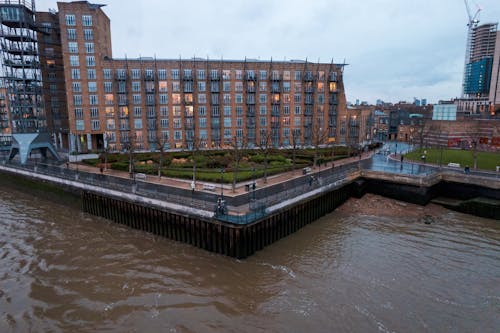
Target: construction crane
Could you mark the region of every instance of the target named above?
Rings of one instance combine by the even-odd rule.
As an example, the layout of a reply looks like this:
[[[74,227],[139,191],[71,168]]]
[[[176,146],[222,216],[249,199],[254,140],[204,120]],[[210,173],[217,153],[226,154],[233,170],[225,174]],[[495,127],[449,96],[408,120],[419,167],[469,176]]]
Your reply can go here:
[[[477,26],[479,22],[479,14],[482,9],[478,4],[474,2],[474,3],[477,8],[477,10],[473,13],[469,4],[469,0],[464,0],[465,5],[468,17],[468,21],[467,26],[468,28],[467,33],[466,50],[465,54],[464,73],[462,85],[462,97],[464,97],[464,91],[466,79],[466,69],[467,65],[470,61],[471,55],[471,47],[472,35],[474,30]]]

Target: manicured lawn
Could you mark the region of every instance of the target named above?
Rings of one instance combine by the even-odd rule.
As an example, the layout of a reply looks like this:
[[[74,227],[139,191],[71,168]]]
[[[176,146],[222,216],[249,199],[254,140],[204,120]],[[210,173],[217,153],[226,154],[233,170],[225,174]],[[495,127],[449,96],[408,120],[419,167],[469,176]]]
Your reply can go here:
[[[221,176],[220,169],[225,170],[222,176],[225,183],[231,183],[235,177],[237,182],[250,180],[254,177],[261,178],[265,174],[270,175],[314,165],[315,156],[317,156],[317,162],[322,164],[346,157],[349,151],[352,155],[357,153],[354,149],[349,150],[345,147],[335,147],[335,152],[332,157],[332,148],[306,149],[295,149],[295,164],[293,163],[294,149],[269,149],[267,156],[267,168],[265,163],[266,158],[265,151],[258,149],[252,149],[236,151],[232,150],[210,150],[167,152],[163,153],[161,175],[171,177],[189,179],[193,178],[193,166],[196,165],[196,180],[220,182]],[[160,152],[145,152],[143,153],[133,153],[134,172],[157,175],[160,163]],[[107,153],[108,167],[115,170],[129,171],[129,153]],[[106,156],[102,153],[99,158],[86,160],[84,163],[95,166],[103,165]],[[240,158],[239,163],[235,163],[237,154]],[[233,170],[237,170],[236,175]]]
[[[473,156],[473,150],[447,149],[442,149],[442,150],[434,148],[428,148],[424,149],[418,149],[405,155],[406,159],[417,161],[422,161],[421,157],[426,150],[426,163],[440,164],[445,165],[449,163],[459,163],[461,167],[469,166],[471,169],[474,165]],[[500,165],[500,153],[486,152],[481,152],[477,151],[477,168],[486,170],[495,171],[496,167]]]

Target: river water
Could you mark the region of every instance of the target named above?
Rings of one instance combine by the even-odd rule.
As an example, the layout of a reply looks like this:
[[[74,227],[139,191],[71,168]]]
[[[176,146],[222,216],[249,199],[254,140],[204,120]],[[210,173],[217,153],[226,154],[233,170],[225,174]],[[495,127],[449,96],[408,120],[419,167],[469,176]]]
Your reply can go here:
[[[497,332],[500,325],[500,222],[452,212],[436,206],[419,207],[372,195],[350,200],[336,211],[250,257],[241,261],[207,252],[191,246],[126,228],[83,213],[73,208],[12,189],[0,188],[0,332],[360,332]],[[423,223],[425,214],[435,221],[429,225]]]

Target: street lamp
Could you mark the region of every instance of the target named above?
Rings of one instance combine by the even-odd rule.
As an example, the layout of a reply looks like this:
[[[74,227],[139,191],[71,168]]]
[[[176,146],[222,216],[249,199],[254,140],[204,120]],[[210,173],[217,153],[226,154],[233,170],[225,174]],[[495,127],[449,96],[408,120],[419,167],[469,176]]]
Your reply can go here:
[[[253,190],[252,197],[254,201],[255,199],[256,183],[255,178],[255,166],[252,171],[253,171],[253,176],[252,174],[253,181],[252,190]]]
[[[223,200],[224,199],[223,194],[224,196],[223,191],[223,179],[224,169],[222,169],[220,170],[221,178],[221,200]]]

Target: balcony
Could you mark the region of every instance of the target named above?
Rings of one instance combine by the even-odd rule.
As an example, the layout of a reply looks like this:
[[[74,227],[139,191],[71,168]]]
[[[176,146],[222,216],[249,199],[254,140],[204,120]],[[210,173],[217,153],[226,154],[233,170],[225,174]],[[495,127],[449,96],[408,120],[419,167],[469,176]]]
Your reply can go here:
[[[306,73],[304,76],[304,81],[309,82],[315,81],[314,80],[314,75],[313,77],[312,73]]]

